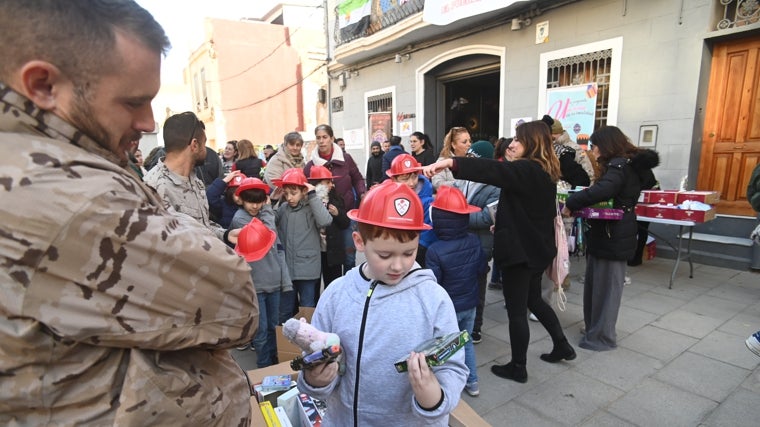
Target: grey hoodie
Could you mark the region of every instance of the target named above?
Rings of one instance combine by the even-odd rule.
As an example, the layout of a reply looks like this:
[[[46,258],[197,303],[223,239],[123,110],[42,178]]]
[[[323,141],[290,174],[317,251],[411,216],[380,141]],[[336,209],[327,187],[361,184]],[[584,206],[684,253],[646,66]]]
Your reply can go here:
[[[431,271],[417,266],[396,285],[377,284],[369,299],[363,343],[359,355],[359,337],[365,305],[372,282],[361,273],[363,263],[332,283],[321,296],[311,322],[317,329],[338,334],[340,338],[346,364],[345,375],[339,375],[327,387],[313,388],[299,375],[298,386],[301,391],[326,401],[328,410],[323,421],[325,426],[354,426],[354,406],[357,406],[358,426],[419,425],[448,426],[449,414],[457,405],[469,371],[464,362],[464,351],[458,351],[444,365],[432,368],[444,392],[444,402],[434,411],[423,410],[414,399],[407,373],[397,373],[393,364],[408,354],[415,346],[428,339],[459,331],[455,310],[447,293],[437,282]],[[356,381],[358,381],[358,400],[354,401]],[[360,375],[355,371],[360,357]]]

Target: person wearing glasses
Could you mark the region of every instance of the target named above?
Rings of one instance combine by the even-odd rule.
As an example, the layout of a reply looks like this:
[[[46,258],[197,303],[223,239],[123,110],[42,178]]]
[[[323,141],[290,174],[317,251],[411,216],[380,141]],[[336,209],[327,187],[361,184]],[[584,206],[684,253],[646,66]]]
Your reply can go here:
[[[166,155],[164,159],[159,159],[158,164],[145,175],[144,181],[148,186],[153,188],[171,209],[189,216],[202,224],[223,241],[226,230],[211,220],[204,182],[194,172],[194,167],[203,165],[207,157],[205,125],[190,111],[170,116],[165,122],[163,128],[163,136]]]
[[[446,169],[450,170],[455,178],[492,185],[501,188],[495,218],[493,254],[495,263],[499,264],[503,274],[503,292],[507,307],[512,361],[503,365],[492,365],[491,370],[495,375],[521,383],[527,382],[527,350],[530,337],[527,309],[534,313],[552,338],[553,350],[540,356],[542,360],[551,363],[575,359],[576,353],[565,336],[555,312],[541,297],[541,277],[557,253],[554,236],[554,220],[557,214],[556,205],[556,183],[560,176],[559,162],[552,148],[550,129],[543,121],[533,121],[519,125],[510,147],[515,159],[509,162],[501,162],[494,159],[467,157],[455,157],[441,160],[425,168],[424,173],[429,177]]]
[[[199,223],[166,210],[162,200],[128,168],[127,150],[144,133],[155,130],[151,101],[159,90],[161,57],[170,47],[164,30],[147,11],[131,0],[0,0],[0,140],[0,233],[3,237],[0,247],[0,350],[0,425],[157,425],[248,426],[251,419],[250,386],[228,350],[251,339],[258,326],[258,303],[247,263]],[[200,123],[185,114],[174,132],[195,154],[205,150]],[[182,182],[192,173],[193,162],[188,162]]]

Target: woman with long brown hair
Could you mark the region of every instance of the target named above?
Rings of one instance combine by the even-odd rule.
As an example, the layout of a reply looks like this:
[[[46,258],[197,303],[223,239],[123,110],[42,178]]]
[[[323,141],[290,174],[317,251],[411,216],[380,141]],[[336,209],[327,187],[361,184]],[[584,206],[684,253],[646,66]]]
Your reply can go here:
[[[240,170],[245,176],[259,178],[263,164],[262,160],[257,155],[256,151],[252,142],[246,139],[240,139],[237,144],[237,149],[239,154],[237,160],[234,164],[233,170]]]
[[[606,126],[594,132],[589,141],[601,171],[601,175],[592,186],[569,197],[563,210],[564,216],[573,211],[606,200],[613,199],[613,207],[625,211],[621,220],[588,220],[589,230],[587,240],[586,272],[584,281],[583,306],[585,328],[579,347],[596,351],[613,350],[616,346],[616,333],[615,328],[622,296],[626,263],[634,254],[637,246],[637,224],[634,209],[642,188],[651,188],[656,180],[651,170],[659,164],[659,157],[656,151],[636,148],[620,129],[614,126]]]
[[[564,334],[558,318],[552,309],[541,297],[541,276],[556,254],[554,234],[554,219],[556,215],[556,184],[560,175],[559,162],[553,150],[549,127],[543,121],[534,121],[519,125],[509,148],[516,160],[506,162],[483,158],[455,157],[439,161],[425,168],[427,177],[447,168],[451,170],[454,177],[489,184],[501,188],[497,209],[494,236],[494,261],[503,270],[503,290],[508,312],[512,359],[508,364],[491,366],[491,370],[495,375],[523,383],[527,381],[526,357],[529,340],[528,309],[536,316],[552,338],[554,348],[551,353],[541,354],[541,359],[551,363],[573,359],[577,356]]]

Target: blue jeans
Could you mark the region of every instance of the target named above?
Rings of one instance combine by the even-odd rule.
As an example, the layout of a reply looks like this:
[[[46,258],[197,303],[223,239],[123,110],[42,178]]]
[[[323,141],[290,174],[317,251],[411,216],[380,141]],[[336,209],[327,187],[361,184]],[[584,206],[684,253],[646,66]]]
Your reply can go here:
[[[279,324],[284,324],[287,320],[291,318],[296,314],[297,310],[297,302],[296,293],[295,289],[290,291],[286,291],[281,293],[280,299],[279,314]]]
[[[275,327],[278,323],[279,319],[280,295],[280,291],[276,291],[271,293],[257,292],[257,296],[259,307],[259,323],[258,330],[253,338],[252,343],[256,350],[257,356],[257,367],[260,368],[266,367],[274,364],[277,350],[276,346]]]
[[[490,282],[495,283],[502,283],[502,274],[501,270],[496,262],[494,260],[493,267],[493,268],[491,272],[491,277]]]
[[[466,343],[464,348],[465,352],[465,363],[469,370],[470,370],[467,381],[467,385],[478,381],[476,357],[475,356],[474,346],[471,340]],[[467,330],[468,334],[472,334],[476,311],[476,306],[470,309],[456,312],[458,324],[460,330]]]
[[[317,297],[317,290],[321,282],[321,278],[315,278],[317,279],[301,280],[293,280],[292,282],[294,290],[298,293],[298,297],[299,307],[316,307]]]

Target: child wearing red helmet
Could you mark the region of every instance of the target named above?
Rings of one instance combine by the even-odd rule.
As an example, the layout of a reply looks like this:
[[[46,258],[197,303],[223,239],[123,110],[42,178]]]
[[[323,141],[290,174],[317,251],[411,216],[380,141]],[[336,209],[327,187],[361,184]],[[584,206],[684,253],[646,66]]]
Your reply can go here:
[[[419,173],[423,167],[412,155],[403,153],[394,158],[389,169],[385,173],[392,181],[405,184],[416,193],[423,206],[424,215],[424,220],[426,224],[431,225],[429,208],[433,200],[433,187],[431,183],[425,176]],[[425,267],[425,255],[428,247],[436,240],[436,236],[433,230],[427,230],[420,233],[418,250],[416,260],[420,266]]]
[[[272,180],[276,186],[282,188],[283,196],[276,214],[277,229],[285,250],[285,258],[293,284],[294,292],[283,292],[280,307],[280,323],[283,323],[297,313],[299,305],[305,307],[315,307],[317,302],[317,292],[320,286],[321,272],[320,228],[329,226],[333,220],[327,208],[316,195],[314,186],[309,183],[302,169],[292,168],[285,171],[280,179]]]
[[[472,334],[474,327],[477,307],[479,302],[479,286],[478,277],[485,274],[487,270],[487,259],[479,238],[474,234],[467,231],[471,213],[480,212],[481,208],[469,205],[463,193],[456,188],[443,185],[438,190],[437,197],[431,208],[431,218],[438,240],[431,244],[426,255],[426,267],[432,270],[440,284],[450,296],[455,308],[459,329]],[[479,396],[477,367],[473,342],[469,340],[465,345],[465,362],[470,371],[464,390],[471,396]]]
[[[276,351],[275,328],[280,319],[279,312],[282,294],[288,292],[292,293],[293,287],[289,272],[285,261],[284,250],[279,238],[276,234],[277,230],[274,213],[268,197],[270,187],[259,179],[250,177],[242,180],[237,187],[234,195],[240,202],[241,206],[233,217],[230,225],[232,229],[250,227],[253,221],[258,221],[275,235],[274,244],[263,254],[259,257],[247,257],[251,271],[251,277],[256,287],[256,292],[260,310],[258,329],[251,342],[251,347],[256,349],[257,355],[257,367],[262,368],[274,364],[276,359]],[[247,344],[237,348],[243,350],[247,349]],[[242,243],[238,237],[238,247]]]
[[[346,256],[344,237],[344,232],[350,225],[350,220],[347,216],[343,200],[336,192],[333,180],[341,176],[334,176],[327,167],[313,164],[308,178],[309,182],[314,185],[317,196],[328,210],[333,219],[332,224],[320,229],[320,234],[322,277],[325,288],[334,280],[343,275],[343,267]],[[319,298],[319,292],[317,292],[317,302]]]
[[[326,402],[329,408],[324,417],[324,425],[367,425],[390,419],[394,425],[422,425],[447,426],[450,413],[458,404],[468,373],[463,352],[457,352],[443,365],[429,368],[422,353],[409,352],[422,341],[459,331],[453,303],[430,270],[415,268],[415,259],[420,231],[430,229],[424,222],[422,205],[413,191],[403,184],[387,181],[372,188],[366,195],[359,208],[348,212],[349,218],[358,222],[358,230],[352,234],[357,250],[365,254],[366,261],[335,281],[324,292],[313,315],[312,324],[320,330],[338,334],[343,345],[345,373],[340,375],[337,363],[324,364],[303,372],[298,378],[298,386],[301,391]],[[398,373],[393,363],[407,356],[408,372]]]

